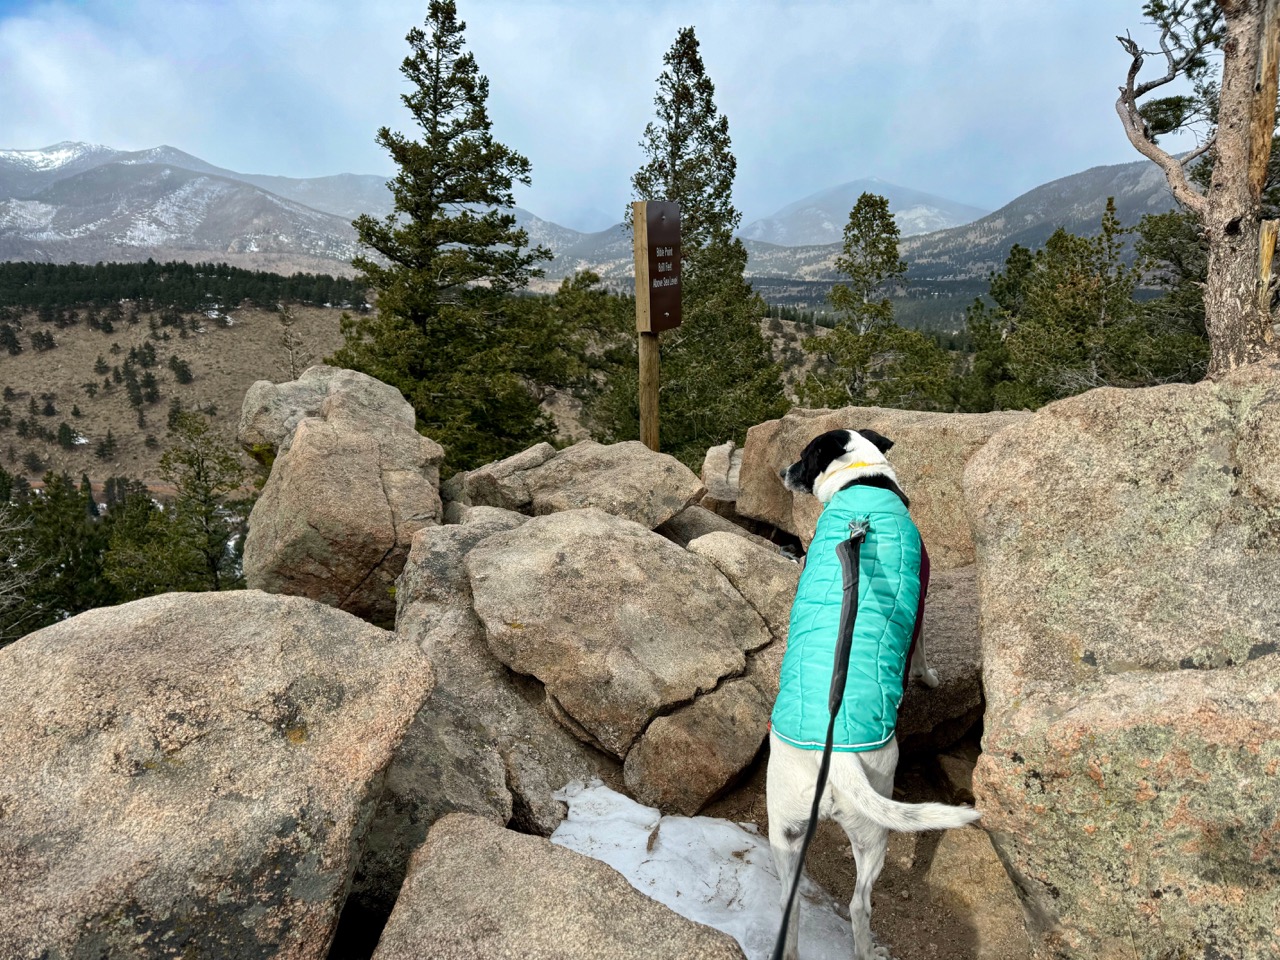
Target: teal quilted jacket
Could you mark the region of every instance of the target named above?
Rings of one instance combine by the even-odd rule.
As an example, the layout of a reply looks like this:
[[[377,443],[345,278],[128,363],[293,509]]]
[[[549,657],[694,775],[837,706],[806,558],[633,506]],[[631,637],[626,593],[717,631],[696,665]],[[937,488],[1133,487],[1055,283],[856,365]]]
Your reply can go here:
[[[781,667],[779,695],[772,715],[772,729],[783,741],[804,749],[823,750],[830,717],[829,698],[843,597],[843,573],[835,547],[849,537],[851,522],[866,522],[869,528],[860,553],[857,609],[846,689],[835,727],[834,750],[847,752],[877,749],[893,736],[903,692],[908,657],[922,609],[927,580],[927,559],[919,533],[901,499],[887,489],[855,484],[834,495],[821,514],[791,612],[788,644]]]

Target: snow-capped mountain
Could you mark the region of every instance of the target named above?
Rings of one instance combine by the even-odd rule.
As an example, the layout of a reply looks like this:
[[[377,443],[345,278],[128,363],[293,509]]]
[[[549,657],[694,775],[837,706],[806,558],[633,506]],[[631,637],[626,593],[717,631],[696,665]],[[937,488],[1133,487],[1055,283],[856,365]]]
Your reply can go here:
[[[165,259],[215,259],[260,269],[348,272],[357,247],[350,220],[361,213],[382,217],[392,210],[391,196],[382,177],[348,174],[310,179],[244,174],[220,168],[167,145],[140,151],[119,151],[100,145],[61,143],[39,150],[0,150],[0,260],[74,261]],[[1106,197],[1114,195],[1122,223],[1135,226],[1142,214],[1172,209],[1173,201],[1156,166],[1144,161],[1085,171],[1035,188],[992,213],[873,179],[854,181],[805,197],[742,231],[750,257],[746,271],[756,288],[778,302],[824,303],[850,209],[863,191],[886,195],[904,236],[900,249],[908,264],[908,283],[931,298],[956,298],[965,304],[983,290],[987,274],[1001,265],[1013,242],[1036,248],[1059,226],[1084,235],[1096,233]],[[550,280],[590,268],[618,287],[626,286],[633,272],[631,234],[621,223],[593,233],[581,233],[515,207],[516,222],[527,231],[531,245],[546,245],[557,258],[545,267]]]
[[[985,215],[988,211],[908,188],[898,186],[873,177],[851,181],[810,195],[784,207],[771,216],[751,223],[741,231],[742,238],[784,246],[802,246],[840,242],[851,211],[862,193],[871,193],[886,197],[902,236],[910,236],[962,225]]]
[[[358,248],[350,220],[364,212],[380,218],[393,210],[391,197],[383,177],[347,174],[317,178],[291,178],[240,173],[220,168],[168,145],[139,151],[120,151],[100,145],[60,143],[39,150],[0,150],[0,259],[62,262],[186,257],[229,258],[245,266],[259,260],[263,268],[288,264],[297,269],[333,270],[348,267]],[[528,231],[531,244],[543,244],[555,252],[576,242],[582,235],[516,207],[517,222]]]

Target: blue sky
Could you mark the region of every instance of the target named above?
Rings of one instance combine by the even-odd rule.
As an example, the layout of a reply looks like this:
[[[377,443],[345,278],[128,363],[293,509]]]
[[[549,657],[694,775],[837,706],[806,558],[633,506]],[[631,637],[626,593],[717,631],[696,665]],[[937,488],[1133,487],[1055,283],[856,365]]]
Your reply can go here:
[[[1114,37],[1128,29],[1144,41],[1139,0],[725,0],[695,3],[658,0],[458,0],[469,46],[491,83],[490,110],[496,137],[531,158],[534,185],[518,190],[517,201],[540,216],[581,227],[597,216],[620,218],[641,153],[637,142],[648,119],[662,58],[681,26],[695,25],[720,110],[728,116],[738,167],[735,200],[749,223],[809,193],[869,175],[992,210],[1037,184],[1096,165],[1139,160],[1123,136],[1113,105],[1128,62]],[[0,0],[0,148],[25,149],[76,139],[130,150],[168,144],[235,171],[296,176],[393,172],[373,136],[381,124],[413,133],[398,96],[407,88],[399,72],[408,29],[424,20],[426,0],[80,0]]]

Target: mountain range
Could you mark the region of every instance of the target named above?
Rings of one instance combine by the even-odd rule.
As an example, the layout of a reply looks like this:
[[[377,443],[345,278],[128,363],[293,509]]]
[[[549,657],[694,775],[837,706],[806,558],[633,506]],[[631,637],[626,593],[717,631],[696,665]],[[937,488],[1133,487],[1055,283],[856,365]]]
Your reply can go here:
[[[350,273],[349,261],[358,248],[350,221],[361,212],[381,217],[393,209],[384,177],[350,174],[316,178],[295,178],[237,173],[167,146],[140,151],[121,151],[99,145],[65,142],[38,150],[0,150],[0,260],[75,261],[166,259],[212,259],[269,270]],[[992,213],[873,178],[853,181],[805,196],[740,231],[749,253],[748,276],[769,301],[818,307],[835,276],[834,264],[848,212],[864,190],[887,196],[903,236],[901,251],[908,264],[909,299],[970,299],[985,288],[985,277],[1000,266],[1014,242],[1035,248],[1060,226],[1077,233],[1096,233],[1107,196],[1115,196],[1121,221],[1133,226],[1143,214],[1171,210],[1175,205],[1157,166],[1142,161],[1091,169],[1036,187]],[[587,267],[622,287],[632,275],[631,231],[620,223],[592,234],[573,230],[516,207],[515,215],[533,243],[547,246],[555,256],[546,273],[552,281]]]
[[[841,242],[849,214],[862,193],[872,193],[886,198],[902,237],[907,237],[966,224],[983,216],[989,211],[900,186],[872,177],[852,181],[812,194],[784,207],[771,216],[748,224],[741,232],[742,238],[784,246],[820,245]]]

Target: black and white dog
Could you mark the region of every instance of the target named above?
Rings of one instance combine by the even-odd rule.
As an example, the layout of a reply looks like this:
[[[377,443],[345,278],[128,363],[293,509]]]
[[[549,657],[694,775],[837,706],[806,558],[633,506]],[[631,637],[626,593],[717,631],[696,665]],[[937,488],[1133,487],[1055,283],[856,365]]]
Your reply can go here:
[[[890,956],[886,948],[875,943],[870,929],[871,889],[882,869],[889,830],[916,831],[964,826],[980,817],[975,809],[933,803],[907,804],[890,799],[899,751],[890,722],[886,741],[877,746],[855,741],[835,748],[818,816],[838,821],[850,839],[858,873],[850,910],[856,960],[881,960]],[[907,500],[885,455],[893,442],[873,431],[834,430],[809,442],[798,461],[780,473],[785,487],[793,492],[814,495],[824,504],[824,514],[838,515],[829,502],[844,490],[839,505],[861,496],[859,503],[883,504],[884,513],[871,515],[870,527],[896,525],[918,540],[918,534],[906,513]],[[812,740],[780,736],[779,713],[775,710],[768,766],[767,797],[770,842],[777,871],[782,882],[784,911],[809,821],[823,749]],[[927,664],[919,627],[925,583],[909,599],[908,631],[915,623],[915,641],[910,653],[910,676],[933,688],[939,677]],[[832,661],[825,653],[825,636],[815,643],[811,629],[797,643],[810,645],[805,651],[789,645],[788,653],[799,658],[821,659],[823,671]],[[788,924],[784,958],[798,960],[798,916]],[[813,549],[830,549],[832,537],[822,537],[821,520],[805,569],[830,559],[816,556]],[[779,700],[797,696],[795,674],[784,663]],[[858,658],[868,656],[853,631],[849,676],[861,669]],[[792,640],[797,638],[797,623],[813,621],[812,607],[798,617],[799,595],[792,613]],[[864,577],[876,577],[882,567],[865,553],[859,566]],[[826,696],[821,701],[802,704],[804,711],[829,713]],[[847,694],[840,711],[847,713],[860,709],[856,696]],[[923,578],[927,582],[927,556],[920,547]],[[878,489],[863,491],[848,490],[855,485]],[[835,598],[839,587],[822,595]],[[814,701],[812,686],[804,695]]]

